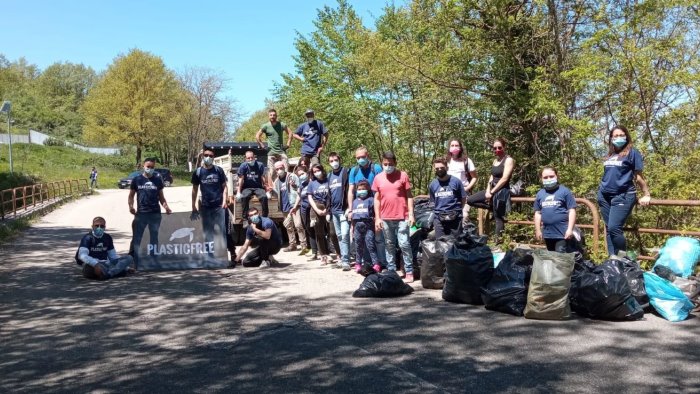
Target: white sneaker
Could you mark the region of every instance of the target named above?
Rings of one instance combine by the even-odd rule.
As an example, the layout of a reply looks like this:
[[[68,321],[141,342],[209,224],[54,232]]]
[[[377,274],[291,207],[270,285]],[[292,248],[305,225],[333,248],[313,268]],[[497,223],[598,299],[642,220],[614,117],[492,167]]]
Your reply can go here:
[[[270,261],[267,260],[263,260],[263,261],[260,266],[261,269],[268,268],[270,268]]]

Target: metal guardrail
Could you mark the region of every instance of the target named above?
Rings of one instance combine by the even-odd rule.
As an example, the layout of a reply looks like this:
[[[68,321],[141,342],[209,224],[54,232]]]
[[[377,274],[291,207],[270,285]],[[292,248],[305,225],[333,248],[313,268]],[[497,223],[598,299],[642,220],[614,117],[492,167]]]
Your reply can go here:
[[[581,198],[575,198],[579,207],[584,206],[591,212],[592,224],[576,224],[580,228],[592,230],[592,249],[595,254],[599,253],[601,238],[601,228],[603,237],[605,237],[606,233],[605,225],[601,227],[601,223],[598,206],[587,199]],[[700,237],[700,231],[673,230],[654,228],[640,228],[626,227],[622,230],[629,232],[655,234],[678,235]],[[700,201],[696,200],[674,200],[652,199],[649,205],[654,206],[689,207],[700,207]],[[478,227],[480,235],[484,233],[485,210],[479,208],[478,219]],[[511,197],[512,203],[534,203],[535,197]],[[534,226],[534,221],[522,220],[506,220],[506,223],[521,225],[525,225]],[[656,256],[648,256],[640,255],[636,257],[641,260],[654,260]],[[607,243],[603,242],[606,252],[609,253],[607,249]]]
[[[87,179],[74,179],[29,185],[0,191],[0,221],[11,215],[16,218],[18,213],[48,202],[56,200],[60,198],[88,193],[90,190]]]

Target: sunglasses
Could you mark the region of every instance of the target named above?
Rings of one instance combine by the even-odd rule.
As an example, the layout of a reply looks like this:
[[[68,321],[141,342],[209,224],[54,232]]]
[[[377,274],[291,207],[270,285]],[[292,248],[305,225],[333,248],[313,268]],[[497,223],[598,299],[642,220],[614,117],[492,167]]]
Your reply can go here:
[[[493,147],[492,149],[495,151],[503,151],[503,147]]]
[[[212,154],[205,154],[202,156],[207,157],[213,158],[215,156]]]

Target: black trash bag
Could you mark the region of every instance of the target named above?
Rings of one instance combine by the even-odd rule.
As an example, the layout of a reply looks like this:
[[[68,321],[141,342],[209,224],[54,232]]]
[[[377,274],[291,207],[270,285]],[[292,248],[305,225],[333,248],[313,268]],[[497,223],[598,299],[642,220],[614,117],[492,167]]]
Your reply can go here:
[[[434,205],[429,198],[426,197],[414,198],[414,213],[415,223],[416,227],[424,229],[428,231],[432,229],[433,225],[434,211]]]
[[[582,270],[578,272],[572,282],[569,297],[571,308],[580,315],[603,320],[636,320],[642,318],[644,314],[643,309],[632,294],[625,272],[625,264],[619,260],[609,260],[587,272]]]
[[[468,238],[470,244],[477,245],[486,245],[488,241],[488,235],[479,235],[477,227],[472,223],[470,222],[462,226],[462,232],[458,238],[463,238],[466,243]]]
[[[556,320],[567,319],[570,315],[570,308],[568,295],[571,283],[571,277],[574,266],[574,254],[559,253],[538,249],[533,252],[534,262],[528,290],[528,296],[524,316],[531,319]]]
[[[482,289],[482,296],[486,309],[497,311],[510,314],[517,316],[522,316],[527,302],[527,293],[533,261],[530,251],[508,251],[494,271],[493,276],[486,287]]]
[[[623,271],[626,277],[633,296],[645,311],[650,311],[651,309],[650,299],[645,288],[643,271],[637,262],[626,258],[621,258],[620,261],[623,266]]]
[[[435,240],[424,240],[421,244],[422,253],[421,272],[421,283],[424,288],[429,289],[442,289],[444,284],[445,258],[446,252],[451,248],[455,241],[453,237],[449,236],[445,236]]]
[[[352,296],[361,298],[368,297],[376,297],[380,298],[389,297],[395,297],[407,295],[413,292],[413,288],[409,285],[403,282],[400,276],[394,271],[387,271],[389,272],[371,274],[366,277],[358,289],[354,291]]]
[[[493,255],[490,248],[471,235],[465,233],[460,236],[455,244],[448,251],[446,255],[446,261],[445,282],[442,297],[445,301],[478,305],[484,305],[481,295],[481,288],[487,286],[493,275]]]

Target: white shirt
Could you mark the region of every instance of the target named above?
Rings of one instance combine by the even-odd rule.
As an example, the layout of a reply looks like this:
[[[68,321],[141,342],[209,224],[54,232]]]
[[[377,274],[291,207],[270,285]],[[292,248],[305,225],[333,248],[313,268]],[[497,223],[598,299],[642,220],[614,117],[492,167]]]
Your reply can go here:
[[[447,169],[448,169],[447,173],[459,179],[465,187],[469,184],[467,176],[467,171],[465,171],[465,165],[464,161],[459,161],[450,159],[448,163]],[[469,157],[467,160],[469,172],[477,171],[471,159]]]

